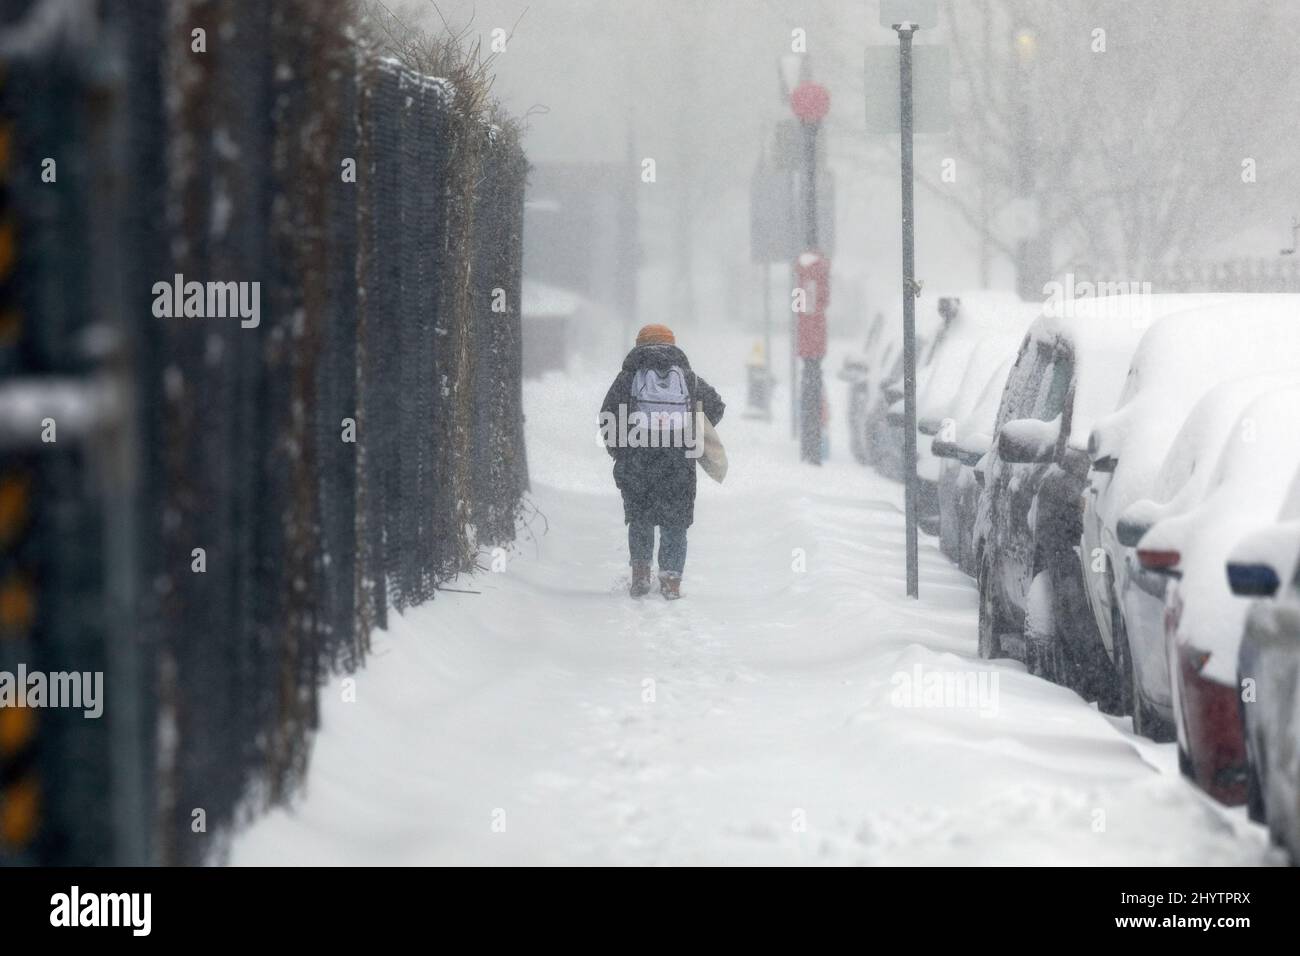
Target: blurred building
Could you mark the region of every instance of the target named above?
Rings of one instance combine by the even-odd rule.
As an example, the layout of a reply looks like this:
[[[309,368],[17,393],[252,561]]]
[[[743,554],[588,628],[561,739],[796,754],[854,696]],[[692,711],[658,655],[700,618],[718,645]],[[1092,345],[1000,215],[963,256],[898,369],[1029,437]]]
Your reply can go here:
[[[637,193],[640,169],[631,160],[622,162],[564,162],[535,164],[530,170],[525,209],[523,268],[527,286],[522,306],[525,374],[537,374],[546,368],[562,367],[574,353],[598,353],[614,342],[627,340],[637,325],[637,273],[640,257]]]

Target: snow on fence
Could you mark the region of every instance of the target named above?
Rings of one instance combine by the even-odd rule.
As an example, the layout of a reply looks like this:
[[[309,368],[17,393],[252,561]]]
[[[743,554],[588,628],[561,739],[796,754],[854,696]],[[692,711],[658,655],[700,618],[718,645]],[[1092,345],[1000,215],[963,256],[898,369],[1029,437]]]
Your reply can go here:
[[[513,133],[488,126],[446,82],[422,76],[360,47],[347,28],[350,0],[106,0],[91,32],[6,47],[0,108],[14,172],[0,191],[20,234],[13,281],[0,285],[21,318],[16,334],[0,338],[0,369],[34,383],[54,374],[107,384],[119,410],[79,440],[32,441],[2,452],[0,496],[21,481],[33,500],[17,541],[8,541],[0,506],[0,575],[29,581],[37,614],[0,646],[0,672],[21,657],[29,669],[103,670],[106,687],[103,720],[46,710],[0,738],[0,863],[188,863],[211,857],[233,824],[289,797],[305,773],[321,693],[340,693],[337,675],[357,667],[389,613],[432,599],[440,581],[473,568],[479,546],[510,543],[526,482],[520,402],[520,270],[525,160]],[[240,315],[184,315],[189,282],[204,283],[194,306],[256,304]],[[42,157],[58,159],[57,182],[41,182]]]

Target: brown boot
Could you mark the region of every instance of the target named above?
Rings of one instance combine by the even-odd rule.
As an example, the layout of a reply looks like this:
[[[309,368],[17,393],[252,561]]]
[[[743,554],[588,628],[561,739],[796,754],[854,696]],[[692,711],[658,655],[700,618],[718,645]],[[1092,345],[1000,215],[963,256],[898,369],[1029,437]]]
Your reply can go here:
[[[661,595],[667,600],[675,600],[681,598],[680,589],[681,574],[669,572],[661,572],[660,577],[660,587]]]
[[[632,567],[632,577],[629,592],[632,597],[642,597],[650,591],[652,583],[651,565],[649,563],[633,562]]]

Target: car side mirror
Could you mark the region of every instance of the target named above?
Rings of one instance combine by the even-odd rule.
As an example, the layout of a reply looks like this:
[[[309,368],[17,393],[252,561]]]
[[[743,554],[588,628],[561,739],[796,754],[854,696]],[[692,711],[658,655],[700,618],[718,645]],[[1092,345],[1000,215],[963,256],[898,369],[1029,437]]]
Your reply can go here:
[[[1109,474],[1114,472],[1117,464],[1117,458],[1112,454],[1103,450],[1104,440],[1100,429],[1094,428],[1088,439],[1087,448],[1087,454],[1091,462],[1091,469],[1100,473]]]
[[[923,435],[928,436],[933,436],[937,435],[942,426],[943,420],[939,418],[931,416],[927,416],[918,420],[918,432]]]
[[[1116,528],[1116,535],[1120,544],[1125,547],[1136,548],[1138,543],[1156,521],[1158,507],[1154,501],[1143,500],[1134,503],[1125,509],[1118,518]]]
[[[1120,544],[1125,547],[1135,548],[1150,527],[1147,523],[1128,518],[1122,517],[1117,521],[1117,537]]]
[[[936,458],[954,460],[963,466],[972,467],[978,464],[984,456],[986,449],[973,448],[962,443],[936,437],[931,444],[931,454]]]
[[[1135,556],[1138,566],[1144,571],[1172,578],[1181,578],[1182,549],[1186,531],[1185,523],[1177,520],[1163,520],[1159,512],[1159,506],[1149,501],[1139,501],[1123,511],[1120,517],[1139,524],[1145,523],[1149,526],[1136,545]]]
[[[1062,467],[1071,476],[1081,481],[1086,479],[1092,463],[1086,452],[1081,449],[1071,447],[1067,447],[1063,456]]]
[[[1059,431],[1059,422],[1045,422],[1034,419],[1019,419],[1008,422],[1002,426],[998,436],[998,452],[1003,461],[1016,464],[1046,463],[1053,458]]]
[[[931,453],[933,457],[941,459],[947,459],[958,460],[959,456],[959,449],[956,442],[935,437],[931,444]]]
[[[955,452],[953,456],[961,465],[973,468],[977,466],[984,458],[991,446],[991,436],[981,432],[970,432],[956,442]]]
[[[1300,520],[1291,519],[1264,527],[1242,538],[1229,552],[1226,565],[1229,588],[1239,597],[1272,598],[1280,587],[1282,576],[1296,566],[1300,543]]]
[[[1240,597],[1257,598],[1272,598],[1277,592],[1280,582],[1277,572],[1271,565],[1260,563],[1240,563],[1229,561],[1226,566],[1229,587],[1233,594]]]

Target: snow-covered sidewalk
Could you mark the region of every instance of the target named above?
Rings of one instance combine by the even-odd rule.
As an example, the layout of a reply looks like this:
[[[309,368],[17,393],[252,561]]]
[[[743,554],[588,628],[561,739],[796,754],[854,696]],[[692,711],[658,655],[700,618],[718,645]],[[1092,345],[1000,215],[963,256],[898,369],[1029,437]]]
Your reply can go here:
[[[307,789],[293,810],[278,810],[235,839],[231,861],[240,864],[1136,863],[1153,864],[1282,862],[1240,812],[1217,808],[1178,778],[1173,748],[1142,741],[1068,691],[1028,676],[1018,664],[981,662],[976,655],[974,588],[923,536],[920,603],[903,598],[901,489],[850,462],[839,435],[833,461],[819,471],[796,464],[787,425],[745,421],[741,388],[683,343],[731,404],[719,431],[727,445],[732,471],[722,488],[702,477],[681,602],[628,599],[625,531],[607,460],[589,427],[612,373],[529,383],[525,400],[535,503],[544,515],[502,570],[454,584],[481,594],[448,593],[394,621],[356,681],[355,701],[345,701],[340,677],[327,691]]]

